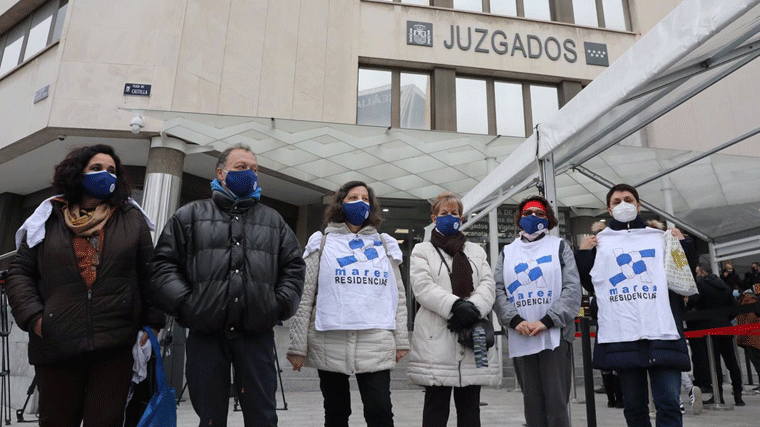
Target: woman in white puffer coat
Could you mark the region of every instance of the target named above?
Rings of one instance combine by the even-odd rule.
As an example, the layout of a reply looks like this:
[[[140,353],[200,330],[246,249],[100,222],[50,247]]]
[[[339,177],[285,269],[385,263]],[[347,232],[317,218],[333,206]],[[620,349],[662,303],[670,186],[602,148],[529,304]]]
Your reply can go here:
[[[474,349],[458,343],[458,331],[470,327],[490,313],[495,299],[495,283],[485,252],[479,245],[466,241],[465,236],[458,230],[461,223],[463,206],[461,200],[450,192],[438,196],[432,207],[432,220],[437,224],[430,241],[417,244],[413,250],[410,265],[410,280],[415,297],[420,306],[415,318],[408,374],[412,382],[426,387],[422,427],[445,426],[448,420],[452,388],[457,412],[457,426],[480,427],[480,389],[482,385],[498,385],[500,375],[495,348],[488,349],[487,366],[477,367]]]
[[[298,372],[304,365],[318,370],[325,411],[325,426],[347,426],[351,412],[349,374],[356,376],[364,408],[364,417],[369,427],[393,427],[393,416],[390,395],[390,371],[409,350],[405,293],[399,269],[402,254],[395,239],[386,234],[379,234],[376,229],[382,221],[379,205],[371,188],[362,182],[352,181],[340,187],[325,215],[327,225],[324,235],[318,231],[310,237],[305,253],[306,273],[303,295],[297,312],[290,322],[290,342],[287,358]]]

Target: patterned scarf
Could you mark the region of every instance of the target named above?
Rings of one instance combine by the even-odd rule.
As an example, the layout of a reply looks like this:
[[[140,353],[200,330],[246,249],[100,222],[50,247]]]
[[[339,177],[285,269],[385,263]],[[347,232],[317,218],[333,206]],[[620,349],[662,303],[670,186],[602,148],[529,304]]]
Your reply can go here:
[[[89,212],[81,211],[78,204],[70,205],[63,199],[55,199],[64,203],[62,209],[65,221],[70,230],[76,235],[72,237],[72,243],[74,250],[78,269],[87,288],[91,289],[97,277],[97,269],[100,261],[105,231],[104,227],[108,220],[116,209],[102,202],[95,210]]]

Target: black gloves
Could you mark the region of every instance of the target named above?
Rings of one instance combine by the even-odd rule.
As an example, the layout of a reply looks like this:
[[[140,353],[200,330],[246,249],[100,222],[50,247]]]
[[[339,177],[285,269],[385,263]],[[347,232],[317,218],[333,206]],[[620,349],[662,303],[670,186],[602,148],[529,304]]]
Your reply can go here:
[[[473,326],[480,318],[480,313],[473,303],[470,302],[463,299],[459,299],[453,304],[451,313],[452,315],[448,322],[448,329],[453,332],[457,332]]]

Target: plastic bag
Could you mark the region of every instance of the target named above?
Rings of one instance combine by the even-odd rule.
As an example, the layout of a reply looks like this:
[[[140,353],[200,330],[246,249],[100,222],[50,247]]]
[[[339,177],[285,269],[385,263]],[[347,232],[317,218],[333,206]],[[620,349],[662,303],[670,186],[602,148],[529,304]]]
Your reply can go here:
[[[175,389],[168,386],[161,354],[161,350],[158,341],[150,327],[145,327],[145,331],[148,333],[156,360],[156,380],[157,390],[150,401],[138,424],[138,427],[173,427],[177,425],[176,408],[177,403]]]
[[[697,294],[698,290],[685,253],[678,239],[673,235],[671,231],[666,231],[664,235],[665,243],[665,269],[668,289],[680,295],[687,296]]]

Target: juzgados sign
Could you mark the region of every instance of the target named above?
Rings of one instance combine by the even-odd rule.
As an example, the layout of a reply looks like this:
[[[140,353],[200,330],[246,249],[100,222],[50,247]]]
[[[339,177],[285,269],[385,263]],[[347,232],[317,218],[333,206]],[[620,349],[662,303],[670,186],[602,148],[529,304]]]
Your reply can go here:
[[[545,56],[553,61],[563,60],[569,63],[575,63],[578,59],[578,44],[571,38],[560,39],[553,36],[543,37],[532,34],[508,33],[500,29],[495,30],[468,26],[450,25],[448,37],[441,42],[446,49],[455,49],[487,54],[492,53],[514,57],[522,57],[528,59],[538,59]],[[428,23],[413,21],[407,21],[407,44],[421,46],[433,47],[432,23]],[[604,44],[585,42],[586,64],[593,65],[608,66],[607,50]]]

